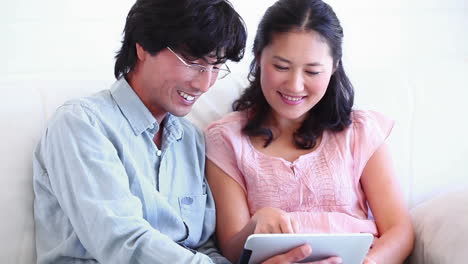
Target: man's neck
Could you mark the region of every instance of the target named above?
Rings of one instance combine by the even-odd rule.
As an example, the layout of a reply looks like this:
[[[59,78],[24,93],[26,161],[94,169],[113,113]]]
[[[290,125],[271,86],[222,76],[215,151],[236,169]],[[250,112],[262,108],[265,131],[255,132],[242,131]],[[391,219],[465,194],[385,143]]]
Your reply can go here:
[[[163,134],[164,128],[168,118],[169,118],[167,113],[162,120],[158,120],[159,128],[155,135],[153,139],[159,150],[160,149],[162,148]]]
[[[133,75],[136,74],[132,71],[132,72],[128,73],[126,77],[125,77],[130,86],[134,91],[143,103],[151,113],[160,125],[161,125],[164,119],[167,115],[167,111],[166,113],[161,107],[154,105],[145,98],[150,98],[152,97],[146,95],[147,92],[143,87],[138,81],[138,79]]]
[[[156,145],[159,148],[157,149],[161,149],[162,145],[163,131],[163,123],[160,123],[159,129],[154,136],[153,140]]]

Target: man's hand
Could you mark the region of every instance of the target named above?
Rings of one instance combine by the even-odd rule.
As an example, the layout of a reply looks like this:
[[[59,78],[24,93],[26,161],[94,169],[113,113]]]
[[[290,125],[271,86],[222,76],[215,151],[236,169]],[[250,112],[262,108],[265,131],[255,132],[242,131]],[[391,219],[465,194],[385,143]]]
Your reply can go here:
[[[287,212],[277,208],[266,207],[257,211],[252,217],[252,219],[255,223],[255,227],[254,234],[265,233],[295,233],[297,229],[297,225],[295,221],[293,221]]]
[[[312,248],[308,245],[303,245],[301,246],[293,249],[285,253],[271,258],[262,263],[265,264],[284,264],[295,263],[302,260],[307,257],[312,253]],[[342,259],[338,257],[331,257],[329,258],[324,260],[313,262],[308,262],[311,264],[338,264],[342,263]]]

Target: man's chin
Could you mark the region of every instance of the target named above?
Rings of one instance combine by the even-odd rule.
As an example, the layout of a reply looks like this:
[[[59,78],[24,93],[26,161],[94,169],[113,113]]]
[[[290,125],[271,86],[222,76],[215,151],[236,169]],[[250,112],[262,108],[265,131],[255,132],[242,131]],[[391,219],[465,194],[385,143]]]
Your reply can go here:
[[[190,108],[186,110],[186,109],[177,111],[173,111],[169,112],[174,116],[181,117],[183,117],[187,115],[191,112],[192,108],[191,106]]]

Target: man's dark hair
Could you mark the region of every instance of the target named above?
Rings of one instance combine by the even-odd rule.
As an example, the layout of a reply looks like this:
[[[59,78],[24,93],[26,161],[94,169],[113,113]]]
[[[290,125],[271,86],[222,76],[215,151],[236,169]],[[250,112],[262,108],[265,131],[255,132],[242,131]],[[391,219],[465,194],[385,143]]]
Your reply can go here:
[[[335,13],[329,5],[320,0],[280,0],[267,10],[258,27],[253,48],[254,58],[251,64],[249,76],[250,85],[244,92],[240,98],[233,103],[233,111],[249,110],[248,122],[243,129],[243,133],[250,136],[265,136],[265,147],[269,145],[273,139],[273,135],[270,129],[263,127],[264,123],[269,115],[271,109],[262,92],[260,81],[261,70],[259,66],[260,57],[263,49],[271,43],[274,34],[288,32],[303,32],[314,31],[318,33],[329,46],[335,71],[332,75],[326,91],[323,97],[308,113],[300,128],[295,132],[294,137],[296,146],[302,149],[310,149],[315,146],[318,138],[324,130],[341,131],[351,123],[351,114],[354,98],[353,88],[344,71],[342,60],[342,46],[343,30]]]
[[[227,0],[137,0],[129,12],[126,21],[121,49],[117,52],[114,73],[117,79],[128,74],[134,67],[137,61],[136,43],[140,44],[144,50],[154,55],[168,46],[188,57],[196,59],[202,58],[208,55],[214,55],[217,59],[216,63],[222,63],[227,60],[238,61],[243,57],[247,35],[245,25],[242,19]]]

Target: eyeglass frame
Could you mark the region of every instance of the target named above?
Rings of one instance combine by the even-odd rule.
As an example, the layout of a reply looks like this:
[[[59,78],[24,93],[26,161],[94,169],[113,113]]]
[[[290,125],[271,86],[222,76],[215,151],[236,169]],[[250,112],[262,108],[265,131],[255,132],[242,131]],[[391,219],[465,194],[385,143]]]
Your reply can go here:
[[[178,59],[180,61],[188,68],[195,70],[199,73],[208,72],[216,73],[217,74],[216,79],[222,79],[224,78],[231,73],[231,72],[227,64],[224,64],[226,68],[227,69],[223,69],[219,68],[220,69],[213,68],[211,69],[205,66],[195,63],[189,63],[187,62],[182,58],[174,51],[169,47],[166,47],[169,51],[175,55]],[[224,73],[225,74],[220,76],[222,77],[218,77],[220,73]]]

